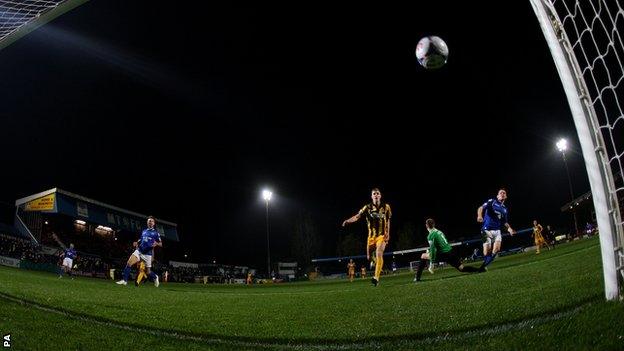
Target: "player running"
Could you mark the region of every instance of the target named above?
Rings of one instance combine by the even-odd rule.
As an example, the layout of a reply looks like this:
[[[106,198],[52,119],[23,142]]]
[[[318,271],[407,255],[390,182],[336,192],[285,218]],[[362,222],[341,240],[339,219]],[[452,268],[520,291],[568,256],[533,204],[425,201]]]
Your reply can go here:
[[[370,253],[373,249],[376,251],[375,266],[375,273],[371,283],[376,287],[379,281],[383,266],[383,254],[390,237],[390,221],[392,213],[389,204],[381,202],[381,194],[379,188],[374,188],[371,192],[371,196],[372,202],[361,208],[359,212],[342,223],[343,228],[347,224],[353,223],[359,220],[363,214],[366,218],[368,229],[367,252],[367,259],[370,259]]]
[[[67,273],[73,280],[72,273],[73,261],[77,256],[76,250],[74,248],[74,244],[70,243],[70,247],[65,249],[61,256],[63,260],[59,276],[59,278],[62,278],[63,274],[63,273]]]
[[[352,258],[349,262],[348,265],[348,275],[350,282],[354,282],[353,281],[355,277],[355,270],[356,266]]]
[[[433,265],[433,262],[446,262],[461,272],[470,273],[478,272],[480,270],[475,267],[467,266],[462,265],[462,260],[459,255],[448,242],[444,234],[439,230],[435,228],[435,221],[430,218],[425,222],[428,233],[427,239],[429,243],[429,252],[423,253],[421,257],[416,275],[414,281],[418,282],[421,281],[422,272],[428,264],[428,259]]]
[[[515,232],[508,223],[508,211],[504,204],[507,197],[507,193],[505,189],[499,189],[496,199],[490,199],[477,209],[477,222],[483,223],[482,228],[483,251],[484,259],[483,263],[480,268],[481,271],[485,271],[487,266],[492,262],[500,250],[502,241],[501,228],[504,226],[512,236]]]
[[[536,248],[536,254],[540,254],[540,249],[544,244],[549,250],[551,249],[547,242],[544,238],[542,234],[543,230],[543,227],[536,221],[538,220],[534,220],[533,223],[533,232],[532,234]]]
[[[153,281],[155,286],[159,287],[159,278],[155,273],[151,271],[151,267],[153,252],[153,248],[157,246],[162,247],[162,242],[159,234],[155,227],[155,217],[149,216],[147,220],[147,228],[143,230],[141,238],[132,245],[136,248],[132,255],[128,259],[127,264],[123,271],[123,279],[116,283],[120,285],[126,285],[130,275],[131,266],[142,260],[145,264],[147,275],[150,281]]]

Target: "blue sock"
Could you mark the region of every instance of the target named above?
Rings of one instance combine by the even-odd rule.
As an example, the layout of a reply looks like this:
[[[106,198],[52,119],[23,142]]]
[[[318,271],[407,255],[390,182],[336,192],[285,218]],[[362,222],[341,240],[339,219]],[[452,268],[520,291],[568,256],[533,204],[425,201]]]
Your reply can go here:
[[[492,254],[488,255],[489,257],[488,264],[487,262],[486,266],[493,262],[496,256],[497,255],[493,255]]]
[[[154,272],[150,272],[150,274],[148,276],[150,281],[153,281],[151,282],[155,281],[156,277],[156,274]]]
[[[59,274],[61,276],[63,276],[64,270],[61,266]]]
[[[493,258],[491,254],[487,254],[489,255],[486,255],[484,259],[483,266],[484,267],[490,264],[493,260]]]
[[[131,268],[130,266],[126,266],[123,271],[123,280],[127,282],[129,279]]]

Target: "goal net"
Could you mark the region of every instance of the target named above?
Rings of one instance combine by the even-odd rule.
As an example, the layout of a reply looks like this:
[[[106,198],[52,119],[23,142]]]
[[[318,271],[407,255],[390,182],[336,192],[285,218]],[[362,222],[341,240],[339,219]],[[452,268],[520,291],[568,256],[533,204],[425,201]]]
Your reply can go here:
[[[0,50],[42,25],[81,4],[88,0],[0,0]]]
[[[622,209],[624,209],[624,182],[623,178],[624,146],[624,11],[618,0],[530,0],[534,9],[554,60],[568,100],[578,134],[589,179],[600,235],[606,298],[612,300],[622,295],[622,288],[624,280],[624,234]]]

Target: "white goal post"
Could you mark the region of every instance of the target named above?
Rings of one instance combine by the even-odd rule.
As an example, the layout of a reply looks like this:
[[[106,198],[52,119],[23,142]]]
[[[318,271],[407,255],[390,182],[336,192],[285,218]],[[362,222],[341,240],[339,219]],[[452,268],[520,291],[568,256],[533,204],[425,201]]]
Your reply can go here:
[[[590,184],[600,239],[606,300],[621,299],[624,279],[624,232],[621,209],[624,192],[622,173],[624,158],[624,67],[624,49],[622,33],[617,28],[624,28],[624,11],[617,0],[530,0],[552,55],[566,94],[580,142]]]
[[[70,10],[84,3],[89,0],[0,0],[0,50],[1,50],[39,27]]]

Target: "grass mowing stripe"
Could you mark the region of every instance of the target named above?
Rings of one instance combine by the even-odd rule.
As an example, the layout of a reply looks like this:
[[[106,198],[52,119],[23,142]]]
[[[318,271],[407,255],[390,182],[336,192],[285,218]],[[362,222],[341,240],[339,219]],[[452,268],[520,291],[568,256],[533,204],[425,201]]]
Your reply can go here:
[[[139,326],[112,321],[104,318],[78,314],[0,293],[0,298],[46,312],[81,321],[132,332],[144,333],[159,337],[167,337],[179,340],[185,340],[217,345],[271,349],[281,349],[298,350],[302,349],[331,350],[363,349],[376,348],[387,346],[404,346],[429,345],[444,341],[459,341],[477,336],[490,336],[514,330],[521,329],[527,326],[534,326],[572,316],[600,300],[598,296],[570,309],[560,311],[553,314],[546,314],[523,320],[510,322],[495,326],[486,326],[459,332],[444,332],[429,336],[424,335],[383,337],[360,342],[337,342],[333,340],[313,340],[314,344],[289,340],[276,341],[264,340],[237,340],[223,337],[189,334]]]

